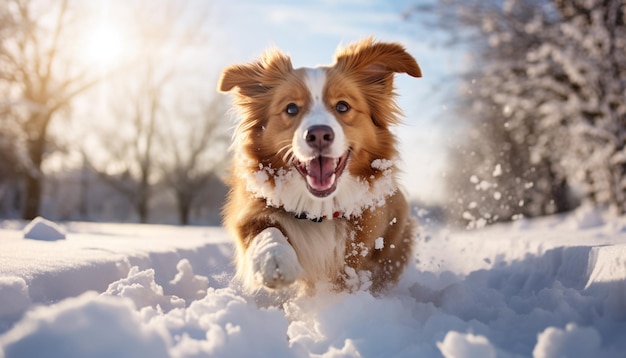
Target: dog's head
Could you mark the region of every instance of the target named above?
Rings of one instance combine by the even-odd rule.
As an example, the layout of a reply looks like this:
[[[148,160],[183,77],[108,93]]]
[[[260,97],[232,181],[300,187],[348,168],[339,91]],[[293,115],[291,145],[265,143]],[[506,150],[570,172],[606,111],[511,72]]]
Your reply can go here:
[[[298,202],[292,210],[317,216],[323,213],[311,213],[313,206],[330,207],[319,202],[337,201],[341,186],[367,185],[366,191],[371,191],[373,182],[389,172],[397,155],[394,137],[388,127],[398,122],[399,110],[394,100],[393,73],[406,73],[414,77],[421,77],[421,71],[414,58],[399,44],[378,42],[367,39],[338,50],[334,65],[312,68],[293,68],[289,57],[277,50],[269,50],[258,61],[229,67],[223,71],[218,90],[226,92],[236,89],[235,101],[242,118],[235,135],[235,151],[242,156],[249,175],[248,189],[275,206],[285,206],[294,200],[275,196],[298,196]],[[346,210],[335,203],[330,210]],[[291,191],[276,194],[277,187]]]

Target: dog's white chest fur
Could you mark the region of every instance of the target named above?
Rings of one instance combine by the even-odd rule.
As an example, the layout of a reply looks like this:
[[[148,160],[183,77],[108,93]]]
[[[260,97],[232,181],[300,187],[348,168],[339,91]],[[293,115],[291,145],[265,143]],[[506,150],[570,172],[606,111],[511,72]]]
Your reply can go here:
[[[306,219],[296,220],[288,219],[278,221],[285,230],[289,241],[295,250],[301,265],[304,270],[304,276],[303,278],[305,282],[317,282],[327,280],[343,270],[345,253],[345,244],[347,228],[345,222],[341,220],[325,220],[321,222],[314,222]]]
[[[259,170],[255,172],[242,172],[239,176],[246,181],[246,190],[256,197],[265,199],[268,206],[280,208],[295,214],[305,214],[312,218],[332,217],[336,212],[344,217],[353,217],[361,215],[363,211],[377,208],[385,204],[385,198],[395,193],[398,189],[394,179],[394,175],[391,168],[396,161],[383,158],[372,161],[372,167],[381,171],[385,174],[371,185],[365,179],[356,177],[346,173],[339,179],[336,192],[328,198],[316,198],[311,195],[303,184],[303,180],[293,167],[288,170],[265,167],[259,164]],[[252,160],[241,154],[234,159],[240,161],[241,165],[246,165]],[[379,162],[390,163],[385,167],[381,169]],[[272,175],[274,184],[269,180]]]

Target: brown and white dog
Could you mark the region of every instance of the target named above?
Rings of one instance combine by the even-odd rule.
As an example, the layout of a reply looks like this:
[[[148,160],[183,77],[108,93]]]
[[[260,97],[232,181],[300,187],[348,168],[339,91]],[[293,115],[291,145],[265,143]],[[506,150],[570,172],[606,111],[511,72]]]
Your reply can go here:
[[[296,283],[309,290],[322,283],[330,283],[334,289],[354,289],[354,284],[367,284],[374,293],[395,282],[411,257],[415,228],[406,199],[397,186],[396,172],[399,159],[395,138],[389,128],[398,123],[400,111],[396,103],[393,83],[394,73],[406,73],[414,77],[421,77],[421,71],[415,60],[401,45],[365,39],[337,51],[333,65],[311,68],[293,68],[289,57],[275,49],[267,51],[258,61],[225,68],[218,89],[224,93],[235,89],[235,104],[241,117],[233,139],[234,161],[229,183],[231,190],[224,211],[224,223],[236,241],[236,275],[247,289],[281,289]]]

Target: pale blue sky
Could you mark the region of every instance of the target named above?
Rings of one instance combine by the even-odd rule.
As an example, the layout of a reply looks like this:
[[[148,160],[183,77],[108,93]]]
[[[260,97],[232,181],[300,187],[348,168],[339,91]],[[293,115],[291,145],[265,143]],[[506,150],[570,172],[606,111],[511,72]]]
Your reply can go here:
[[[371,36],[380,40],[401,42],[418,61],[425,77],[417,79],[404,75],[396,75],[400,104],[406,116],[405,123],[396,129],[400,142],[405,171],[401,178],[403,185],[411,198],[426,201],[440,199],[442,195],[442,180],[441,171],[444,167],[445,155],[443,144],[447,130],[442,126],[448,104],[445,90],[454,79],[453,73],[461,67],[459,55],[441,45],[437,38],[437,30],[423,25],[419,20],[419,14],[408,21],[402,19],[402,13],[418,2],[409,0],[393,1],[359,0],[343,1],[290,1],[218,0],[214,8],[212,26],[218,26],[213,33],[214,45],[220,49],[220,58],[216,59],[217,65],[224,66],[233,63],[249,61],[259,56],[268,47],[276,46],[289,55],[295,67],[310,66],[330,63],[335,49],[340,45]]]

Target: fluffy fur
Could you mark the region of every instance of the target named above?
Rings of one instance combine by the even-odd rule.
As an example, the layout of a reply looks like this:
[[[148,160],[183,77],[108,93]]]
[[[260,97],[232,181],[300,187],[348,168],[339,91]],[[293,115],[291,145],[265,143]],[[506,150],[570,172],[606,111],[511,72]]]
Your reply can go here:
[[[231,189],[224,211],[224,223],[235,239],[237,275],[247,289],[281,289],[296,283],[311,290],[317,285],[329,283],[336,289],[351,289],[366,282],[376,292],[395,282],[411,257],[415,228],[406,199],[398,189],[396,177],[398,160],[396,140],[389,127],[399,123],[399,109],[396,103],[393,82],[394,73],[406,73],[414,77],[421,77],[421,70],[413,57],[399,44],[379,42],[367,39],[338,50],[333,65],[294,69],[288,56],[275,49],[267,51],[258,61],[229,67],[224,70],[219,85],[221,92],[234,91],[235,104],[241,118],[234,137],[234,158],[229,183]]]

